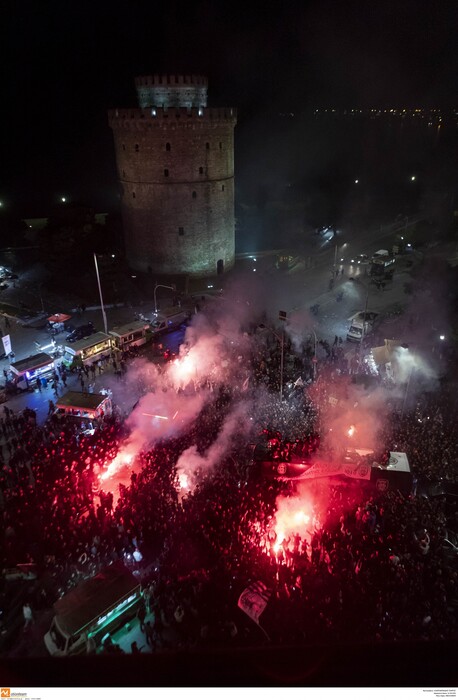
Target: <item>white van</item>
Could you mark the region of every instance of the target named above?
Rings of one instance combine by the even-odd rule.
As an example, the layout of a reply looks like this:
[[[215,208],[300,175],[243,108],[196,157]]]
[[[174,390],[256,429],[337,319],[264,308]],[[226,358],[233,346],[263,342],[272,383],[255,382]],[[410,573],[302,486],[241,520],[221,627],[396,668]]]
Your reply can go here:
[[[188,322],[190,316],[189,312],[178,307],[174,307],[154,314],[150,325],[153,335],[157,335],[166,332],[174,330]]]
[[[378,315],[376,312],[359,312],[348,319],[351,323],[350,327],[347,333],[347,341],[354,342],[361,342],[362,338],[366,336],[372,329]]]

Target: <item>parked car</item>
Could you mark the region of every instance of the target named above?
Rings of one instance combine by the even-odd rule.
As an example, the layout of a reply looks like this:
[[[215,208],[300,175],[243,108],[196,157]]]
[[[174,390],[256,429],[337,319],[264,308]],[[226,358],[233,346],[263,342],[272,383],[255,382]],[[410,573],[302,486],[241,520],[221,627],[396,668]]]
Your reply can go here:
[[[66,342],[72,343],[82,339],[88,337],[96,332],[93,325],[90,321],[88,324],[85,324],[75,328],[66,338]]]

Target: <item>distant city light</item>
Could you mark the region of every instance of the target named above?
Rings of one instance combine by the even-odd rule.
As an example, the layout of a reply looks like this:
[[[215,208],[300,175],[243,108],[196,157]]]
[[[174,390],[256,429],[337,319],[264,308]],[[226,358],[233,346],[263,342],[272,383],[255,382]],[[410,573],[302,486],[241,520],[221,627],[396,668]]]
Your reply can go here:
[[[61,202],[64,203],[68,202],[67,201],[67,198],[64,196],[61,197]]]
[[[355,179],[354,183],[357,184],[359,183],[359,179]]]
[[[213,285],[212,284],[208,284],[207,287],[209,289],[213,288]]]
[[[3,207],[3,203],[4,202],[0,201],[0,207]]]
[[[439,337],[441,341],[445,340],[445,335],[440,335]]]
[[[253,272],[256,272],[256,268],[253,268]]]
[[[112,254],[111,257],[114,258],[115,258],[115,254]]]
[[[411,176],[411,181],[415,181],[416,180],[416,176],[414,175]]]

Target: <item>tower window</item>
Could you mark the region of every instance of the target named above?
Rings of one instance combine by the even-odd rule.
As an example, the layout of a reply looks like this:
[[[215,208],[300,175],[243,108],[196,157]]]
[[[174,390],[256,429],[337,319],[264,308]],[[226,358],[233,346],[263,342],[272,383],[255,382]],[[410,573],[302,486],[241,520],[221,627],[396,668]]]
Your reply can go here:
[[[178,231],[179,236],[184,236],[184,228],[179,226]]]
[[[225,186],[223,183],[222,188],[223,193],[225,190]]]
[[[220,143],[219,141],[219,149],[222,150],[222,146],[223,146],[221,141]]]
[[[122,176],[125,178],[126,175],[125,170],[122,170]]]
[[[195,199],[197,198],[197,194],[196,191],[193,191],[192,194],[192,198]]]
[[[210,150],[210,143],[208,142],[206,142],[206,150]]]
[[[125,144],[122,144],[122,150],[125,151]]]
[[[136,199],[134,198],[136,198],[136,193],[134,192],[132,192],[132,198]]]
[[[203,172],[203,167],[199,167],[199,174],[201,174],[202,176]]]
[[[169,171],[168,169],[164,169],[164,176],[167,177],[169,176]]]
[[[166,151],[171,151],[171,147],[170,143],[166,143]]]
[[[137,144],[135,144],[135,152],[139,152],[139,145]]]

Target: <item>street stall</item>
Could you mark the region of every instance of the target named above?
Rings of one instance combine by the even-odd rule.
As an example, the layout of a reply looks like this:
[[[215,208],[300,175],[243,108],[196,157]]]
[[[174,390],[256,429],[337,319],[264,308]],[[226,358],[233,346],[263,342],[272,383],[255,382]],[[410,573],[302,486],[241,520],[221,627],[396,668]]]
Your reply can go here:
[[[47,318],[48,326],[51,332],[56,333],[54,334],[60,333],[67,329],[65,327],[66,322],[72,318],[71,315],[66,314],[62,313],[56,313]]]
[[[124,351],[131,347],[144,345],[147,341],[147,332],[150,331],[150,326],[149,322],[138,320],[124,325],[115,327],[109,332],[111,336],[113,336],[115,348],[119,350]]]
[[[109,357],[111,353],[114,342],[113,336],[101,332],[97,332],[88,337],[70,344],[66,345],[64,349],[63,362],[67,367],[71,368],[83,365],[90,365],[103,357]]]
[[[42,352],[37,354],[15,362],[10,364],[10,370],[13,380],[16,385],[25,382],[26,388],[34,381],[39,380],[45,385],[47,380],[51,377],[55,369],[54,358],[46,353]]]
[[[112,404],[111,397],[106,394],[68,391],[56,401],[56,414],[59,416],[67,415],[78,419],[96,419],[111,415],[112,409]]]

